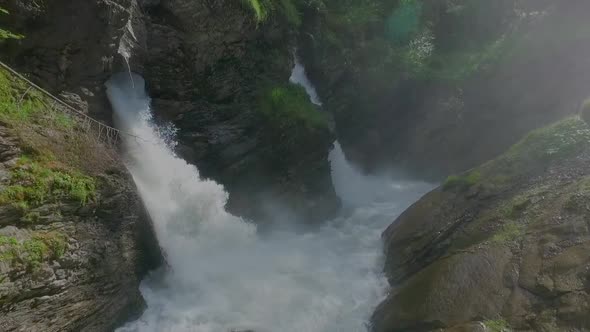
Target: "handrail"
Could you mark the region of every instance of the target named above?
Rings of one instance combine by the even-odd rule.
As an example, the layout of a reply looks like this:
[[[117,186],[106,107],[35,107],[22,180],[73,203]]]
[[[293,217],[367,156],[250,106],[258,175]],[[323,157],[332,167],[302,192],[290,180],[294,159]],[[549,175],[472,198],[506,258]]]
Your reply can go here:
[[[110,137],[109,133],[113,132],[117,135],[123,134],[123,135],[131,137],[142,140],[147,142],[147,140],[139,136],[126,132],[122,131],[118,129],[105,124],[78,110],[39,86],[28,79],[1,61],[0,62],[0,66],[7,70],[11,73],[42,93],[78,116],[82,117],[86,120],[93,122],[99,126],[99,140],[101,137],[102,133],[105,128],[107,133],[106,137]]]

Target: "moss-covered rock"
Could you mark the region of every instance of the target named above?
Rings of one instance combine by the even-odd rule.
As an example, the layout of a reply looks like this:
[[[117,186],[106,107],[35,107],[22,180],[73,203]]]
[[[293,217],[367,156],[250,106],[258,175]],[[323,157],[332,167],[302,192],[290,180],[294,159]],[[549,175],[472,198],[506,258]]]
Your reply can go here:
[[[590,322],[583,313],[590,296],[588,285],[590,257],[590,234],[587,223],[590,213],[586,202],[590,172],[590,126],[578,118],[567,118],[555,124],[532,132],[500,156],[453,180],[454,186],[444,185],[428,194],[400,216],[384,234],[386,254],[386,271],[394,288],[388,299],[380,305],[373,318],[374,330],[378,332],[448,329],[464,324],[484,324],[488,330],[537,330],[558,331],[579,328],[588,330]],[[470,174],[479,174],[477,181],[468,181]]]
[[[588,96],[588,68],[583,61],[590,53],[588,40],[590,25],[584,13],[590,10],[588,3],[581,1],[496,1],[464,0],[333,1],[325,0],[323,9],[305,11],[300,53],[324,103],[325,108],[333,113],[343,149],[352,160],[368,168],[378,168],[384,163],[404,164],[410,171],[438,178],[464,171],[500,154],[530,130],[546,125],[577,111],[576,105]]]
[[[143,301],[138,288],[141,278],[159,257],[155,240],[150,225],[130,177],[117,157],[115,147],[100,139],[94,127],[4,70],[0,70],[0,330],[21,329],[35,331],[76,331],[85,330],[104,331],[111,330],[129,315],[143,310]]]

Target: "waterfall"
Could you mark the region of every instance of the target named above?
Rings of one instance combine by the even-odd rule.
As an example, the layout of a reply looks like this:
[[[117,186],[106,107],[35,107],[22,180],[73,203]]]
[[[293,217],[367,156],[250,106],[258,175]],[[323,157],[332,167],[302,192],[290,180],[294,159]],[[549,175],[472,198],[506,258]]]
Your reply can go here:
[[[315,88],[308,78],[304,67],[300,61],[297,56],[294,56],[294,62],[295,64],[290,77],[289,81],[293,83],[298,84],[304,87],[306,91],[309,96],[312,103],[318,106],[322,106],[322,104]]]
[[[391,187],[398,185],[381,177],[370,175],[364,175],[348,162],[338,141],[336,141],[333,148],[330,152],[329,157],[332,179],[336,192],[346,206],[359,206],[378,201],[380,199],[390,199]],[[317,94],[316,89],[308,78],[304,67],[296,55],[294,57],[294,65],[290,79],[291,83],[301,85],[307,92],[311,102],[318,106],[322,106],[322,102]]]
[[[409,182],[394,188],[390,201],[359,206],[350,215],[327,222],[315,231],[276,230],[258,234],[255,225],[225,212],[224,208],[228,195],[219,184],[201,178],[197,169],[174,154],[174,136],[169,127],[159,129],[152,121],[149,99],[145,92],[143,79],[136,75],[121,74],[115,76],[107,83],[108,95],[115,113],[115,122],[121,128],[147,140],[125,139],[126,162],[154,224],[155,232],[168,264],[142,281],[141,290],[148,307],[140,318],[119,328],[120,332],[142,331],[155,332],[227,332],[231,331],[282,332],[364,332],[373,309],[386,295],[387,283],[382,271],[381,232],[397,215],[431,186],[425,184]]]

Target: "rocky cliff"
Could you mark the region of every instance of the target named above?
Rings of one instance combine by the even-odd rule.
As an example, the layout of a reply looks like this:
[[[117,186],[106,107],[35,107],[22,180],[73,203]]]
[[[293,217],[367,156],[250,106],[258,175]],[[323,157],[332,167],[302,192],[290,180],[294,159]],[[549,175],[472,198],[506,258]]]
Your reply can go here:
[[[1,69],[0,74],[0,325],[1,331],[108,331],[143,309],[143,300],[138,290],[139,282],[148,270],[158,264],[159,252],[149,223],[131,179],[117,156],[117,151],[98,140],[98,134],[89,124],[69,115],[64,109]]]
[[[326,1],[322,8],[306,11],[301,51],[304,60],[328,109],[334,113],[339,139],[348,157],[368,169],[378,168],[384,164],[404,165],[418,174],[438,178],[468,169],[498,155],[529,131],[576,112],[577,106],[588,94],[589,23],[585,14],[590,8],[587,1],[515,1],[511,0],[493,1],[464,0],[442,1]]]
[[[177,127],[178,153],[199,167],[202,174],[224,184],[230,193],[229,207],[232,212],[258,220],[272,220],[273,214],[264,202],[272,199],[272,206],[280,206],[305,220],[320,220],[333,215],[339,205],[329,175],[330,170],[327,158],[333,139],[326,123],[314,120],[316,111],[309,102],[288,80],[292,66],[296,27],[288,20],[277,14],[260,21],[244,1],[192,1],[183,0],[139,1],[131,0],[76,2],[66,1],[48,2],[7,0],[0,3],[11,12],[8,28],[27,36],[22,40],[5,43],[3,50],[10,62],[45,86],[57,92],[66,91],[74,103],[88,104],[91,115],[110,121],[110,113],[102,85],[113,71],[133,70],[145,76],[155,111],[162,121],[170,121]],[[272,104],[273,112],[263,112],[267,104]]]
[[[584,331],[590,328],[588,317],[590,298],[590,260],[588,254],[590,243],[588,203],[590,171],[590,127],[583,121],[574,117],[532,132],[502,155],[462,175],[450,177],[441,187],[428,194],[399,217],[383,234],[387,256],[386,271],[393,288],[389,298],[379,306],[373,318],[375,332],[409,331],[500,331],[505,329],[528,331]]]

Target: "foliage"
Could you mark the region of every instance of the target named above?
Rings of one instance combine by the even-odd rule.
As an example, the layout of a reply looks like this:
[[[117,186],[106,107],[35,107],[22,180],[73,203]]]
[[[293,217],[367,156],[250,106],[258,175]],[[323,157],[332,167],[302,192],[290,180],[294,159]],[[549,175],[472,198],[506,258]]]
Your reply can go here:
[[[301,15],[297,7],[296,0],[242,0],[250,7],[254,14],[255,18],[258,23],[264,22],[273,12],[277,12],[285,18],[288,23],[294,26],[299,26],[301,23]]]
[[[300,26],[301,24],[301,15],[295,3],[293,1],[295,0],[280,0],[280,11],[283,15],[287,21],[289,23],[294,26]]]
[[[16,34],[6,30],[0,28],[0,42],[1,40],[10,39],[20,39],[24,38],[24,36],[19,34]],[[1,6],[0,9],[0,15],[5,15],[9,14],[9,12],[3,8]]]
[[[74,126],[74,121],[69,115],[63,112],[51,109],[44,101],[43,95],[35,89],[29,89],[22,81],[12,80],[7,72],[0,70],[0,121],[13,125],[29,122],[47,127],[51,127],[57,129],[72,129]]]
[[[464,175],[460,176],[456,175],[450,176],[447,178],[443,184],[443,190],[450,190],[454,189],[465,190],[471,187],[479,182],[481,178],[481,173],[478,171],[472,171]]]
[[[489,66],[498,62],[506,50],[508,43],[504,37],[491,42],[479,47],[460,49],[450,52],[441,52],[433,55],[428,64],[428,69],[417,73],[417,78],[432,80],[432,79],[441,80],[458,81],[463,80],[481,71]]]
[[[0,203],[11,204],[20,208],[25,211],[50,201],[57,201],[61,199],[73,199],[84,205],[96,198],[96,184],[94,179],[67,168],[64,164],[56,162],[54,155],[49,149],[32,149],[34,156],[22,156],[11,171],[9,181],[0,193]],[[43,96],[35,90],[27,88],[20,80],[11,80],[7,72],[0,71],[0,121],[16,129],[17,134],[36,133],[46,129],[52,130],[54,136],[57,131],[69,132],[73,130],[74,120],[68,114],[49,108],[45,103]],[[34,215],[29,215],[27,219],[32,221],[36,219]],[[46,137],[38,139],[46,141]],[[44,146],[40,142],[38,146]]]
[[[71,199],[77,201],[83,206],[96,198],[96,183],[94,179],[83,175],[78,172],[64,169],[59,164],[49,161],[33,161],[29,158],[25,157],[20,159],[15,168],[11,171],[10,182],[0,194],[0,203],[11,204],[25,210],[41,205],[49,201],[58,201],[62,199]],[[29,216],[32,221],[34,221],[34,216]]]
[[[422,8],[421,2],[414,0],[401,0],[398,6],[387,19],[386,24],[386,33],[390,40],[397,44],[405,44],[411,39],[413,35],[419,31],[421,22]]]
[[[351,33],[362,31],[367,26],[378,23],[382,21],[382,12],[383,10],[382,3],[378,1],[366,0],[368,1],[349,1],[341,3],[340,2],[336,5],[331,5],[330,10],[326,11],[326,18],[332,29],[343,31],[341,30],[346,30]]]
[[[61,258],[65,253],[67,249],[66,236],[56,232],[41,232],[35,234],[29,239],[20,241],[13,237],[0,236],[0,261],[10,262],[12,264],[21,264],[30,269],[36,269],[42,262],[54,260]]]
[[[424,31],[419,34],[412,40],[410,42],[408,46],[405,50],[405,64],[409,69],[408,71],[415,74],[423,72],[428,64],[430,59],[434,53],[435,49],[434,41],[435,37],[430,29],[424,29]]]
[[[503,319],[499,319],[495,320],[488,320],[484,322],[485,327],[488,329],[492,332],[508,332],[510,331],[509,324]]]
[[[309,129],[320,128],[325,128],[327,125],[327,120],[324,114],[312,104],[304,88],[298,85],[289,83],[285,85],[272,87],[264,92],[260,102],[260,109],[265,116],[280,127],[284,128],[296,126],[303,124]]]
[[[110,152],[97,138],[99,134],[92,128],[49,98],[3,69],[0,69],[0,122],[12,131],[15,136],[19,138],[19,145],[26,154],[37,156],[46,156],[57,160],[71,168],[79,169],[90,174],[97,174],[113,166],[113,157]]]
[[[536,161],[546,161],[564,158],[577,153],[582,149],[588,146],[590,142],[590,126],[577,117],[571,117],[549,126],[532,131],[523,139],[509,149],[505,156],[506,159],[514,161],[518,159],[532,159]]]
[[[524,232],[525,227],[522,225],[512,221],[502,224],[502,227],[500,231],[494,234],[491,240],[492,243],[501,244],[505,244],[512,241],[516,240],[522,236]]]
[[[265,20],[268,14],[267,10],[264,6],[263,8],[263,3],[260,2],[265,0],[245,0],[245,1],[250,7],[253,11],[256,19],[259,23]]]

